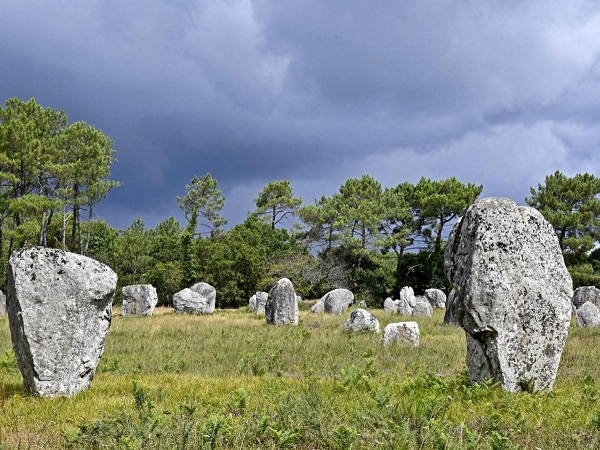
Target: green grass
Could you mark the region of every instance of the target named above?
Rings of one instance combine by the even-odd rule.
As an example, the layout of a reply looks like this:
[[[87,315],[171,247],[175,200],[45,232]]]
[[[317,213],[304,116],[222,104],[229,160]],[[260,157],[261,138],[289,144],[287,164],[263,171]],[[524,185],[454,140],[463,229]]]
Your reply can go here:
[[[465,374],[465,338],[462,329],[443,325],[443,311],[435,311],[433,318],[417,318],[421,331],[421,347],[378,346],[380,335],[343,333],[342,326],[349,313],[339,317],[300,311],[300,326],[268,327],[263,318],[244,310],[218,311],[212,316],[183,316],[160,310],[154,317],[126,318],[115,315],[106,341],[105,352],[90,389],[73,398],[44,399],[22,394],[20,375],[12,354],[7,317],[0,317],[0,448],[128,448],[379,449],[479,449],[539,448],[600,449],[600,365],[597,357],[600,346],[600,329],[571,329],[553,392],[509,394],[489,383],[470,387]],[[386,324],[404,319],[375,309],[382,329]]]

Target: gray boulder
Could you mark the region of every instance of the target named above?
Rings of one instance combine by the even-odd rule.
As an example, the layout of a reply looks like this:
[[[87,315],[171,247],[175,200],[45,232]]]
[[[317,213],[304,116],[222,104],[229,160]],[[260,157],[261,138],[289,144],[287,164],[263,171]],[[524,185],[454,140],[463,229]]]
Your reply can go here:
[[[269,292],[267,301],[265,307],[266,322],[269,324],[278,325],[290,324],[294,325],[298,325],[298,305],[295,292],[291,280],[284,278],[279,280]]]
[[[362,308],[358,308],[352,312],[349,319],[345,322],[344,327],[344,331],[351,332],[358,332],[365,331],[370,332],[379,333],[380,330],[379,325],[379,321],[368,311]]]
[[[384,311],[388,313],[389,313],[397,312],[397,307],[395,303],[392,299],[388,297],[388,298],[385,299],[383,306]]]
[[[202,314],[208,307],[208,300],[200,294],[188,288],[185,288],[173,295],[173,305],[175,313],[190,314]]]
[[[583,286],[585,287],[580,287],[575,290],[573,295],[572,302],[575,308],[579,308],[587,302],[594,304],[598,308],[600,308],[600,290],[594,286]]]
[[[390,323],[384,329],[382,338],[379,345],[388,345],[392,343],[407,344],[415,347],[419,347],[420,332],[417,322],[412,321],[408,322]]]
[[[216,299],[216,289],[209,284],[204,282],[200,282],[193,285],[190,289],[194,292],[200,295],[206,299],[206,306],[202,312],[202,314],[208,315],[213,314],[215,309]]]
[[[145,284],[141,285],[133,285],[122,287],[122,316],[145,316],[152,315],[158,300],[156,289],[150,284]]]
[[[416,302],[415,300],[415,305],[412,309],[412,316],[424,316],[431,317],[433,310],[433,308],[425,296],[415,296]]]
[[[257,291],[251,298],[249,304],[249,309],[257,314],[265,314],[265,305],[268,297],[268,293],[261,291]]]
[[[412,316],[413,312],[413,306],[410,305],[408,300],[406,299],[401,298],[394,301],[394,302],[396,306],[396,310],[399,315],[408,316]]]
[[[534,380],[536,389],[552,389],[568,331],[571,314],[572,280],[565,266],[558,240],[553,228],[536,209],[520,206],[510,199],[490,198],[477,201],[455,225],[450,235],[445,252],[445,272],[454,286],[457,318],[467,335],[467,361],[470,380],[474,383],[489,379],[497,380],[506,391],[520,390],[524,384]]]
[[[578,326],[583,327],[593,327],[600,326],[600,310],[595,304],[590,301],[588,301],[575,310],[576,319]]]
[[[323,301],[324,305],[324,312],[327,313],[339,315],[348,310],[349,306],[353,303],[354,299],[354,294],[350,290],[346,289],[334,289],[326,294]]]
[[[426,298],[429,302],[433,308],[445,308],[447,298],[445,293],[439,289],[431,288],[426,290],[424,294]]]
[[[7,311],[6,308],[6,298],[5,294],[1,291],[0,292],[0,315],[5,315]]]
[[[111,322],[113,298],[118,276],[106,265],[87,257],[54,249],[39,247],[29,247],[13,253],[7,265],[7,304],[12,342],[19,368],[22,374],[24,391],[42,396],[71,396],[89,387],[104,348],[104,340]]]

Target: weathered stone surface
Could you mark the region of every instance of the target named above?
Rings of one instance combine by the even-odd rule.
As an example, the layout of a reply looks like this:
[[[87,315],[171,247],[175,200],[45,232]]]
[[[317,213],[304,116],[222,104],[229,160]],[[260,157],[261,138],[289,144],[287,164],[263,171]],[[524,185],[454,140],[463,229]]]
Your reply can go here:
[[[575,312],[577,324],[581,327],[593,327],[600,326],[600,310],[595,304],[590,301],[587,301],[582,305],[578,308],[577,308]]]
[[[175,313],[194,314],[203,314],[204,310],[208,307],[208,300],[200,294],[188,288],[185,288],[173,295],[173,305]]]
[[[433,308],[425,296],[415,296],[416,300],[415,305],[412,310],[412,316],[424,316],[431,317],[433,310]]]
[[[444,323],[449,325],[456,326],[460,326],[459,318],[464,314],[464,303],[456,301],[456,290],[452,289],[447,297],[446,308],[444,319]]]
[[[445,271],[455,290],[454,306],[458,321],[467,333],[467,363],[472,383],[494,378],[508,391],[518,390],[525,383],[535,379],[535,389],[549,389],[553,386],[568,330],[571,314],[572,282],[564,263],[557,237],[552,227],[536,209],[519,206],[509,199],[489,198],[475,203],[455,225],[450,235],[445,253]]]
[[[439,289],[431,288],[426,290],[424,294],[426,298],[429,302],[433,308],[445,308],[447,298],[445,293]]]
[[[6,308],[6,298],[5,294],[1,291],[0,292],[0,315],[5,315],[7,311]]]
[[[413,288],[411,287],[406,286],[401,289],[399,296],[399,299],[406,304],[412,308],[414,308],[414,307],[416,303],[416,299]]]
[[[290,324],[294,325],[298,325],[298,305],[295,292],[291,280],[284,278],[279,280],[269,292],[267,301],[265,307],[266,322],[269,324],[278,325]]]
[[[407,344],[415,347],[419,346],[420,333],[419,328],[417,323],[413,321],[406,322],[392,323],[387,325],[384,329],[382,338],[379,345],[387,345],[392,343]]]
[[[145,284],[141,285],[133,285],[122,287],[122,316],[145,316],[152,315],[158,300],[156,289],[150,284]]]
[[[216,299],[216,289],[209,284],[204,282],[200,282],[193,285],[190,289],[200,295],[206,299],[206,306],[202,312],[203,314],[208,315],[213,314],[215,309]]]
[[[39,247],[30,247],[14,252],[7,265],[7,305],[12,341],[19,368],[23,376],[24,390],[41,396],[71,396],[89,387],[104,348],[104,340],[111,322],[113,298],[118,276],[106,265],[87,257],[54,249]]]
[[[394,301],[389,297],[385,299],[383,306],[384,311],[388,313],[398,312],[397,311],[397,307]]]
[[[350,290],[346,289],[334,289],[326,294],[324,297],[324,312],[327,313],[339,315],[348,310],[349,306],[353,303],[354,299],[354,294]]]
[[[399,315],[408,316],[412,316],[413,312],[413,306],[410,305],[408,300],[406,299],[401,298],[394,301],[396,305],[396,311],[397,311]]]
[[[361,300],[356,303],[357,307],[362,308],[367,308],[367,302],[363,300]]]
[[[312,313],[323,313],[324,311],[324,300],[327,294],[326,294],[321,298],[308,310]]]
[[[265,314],[265,305],[268,297],[268,293],[261,291],[257,291],[251,298],[249,304],[249,309],[257,314]]]
[[[370,332],[379,333],[380,330],[379,325],[379,321],[368,311],[362,308],[358,308],[352,312],[349,319],[345,322],[344,326],[344,330],[348,332],[356,332],[365,331]]]
[[[594,286],[583,286],[585,287],[580,287],[575,290],[573,295],[572,302],[575,307],[578,308],[585,304],[586,302],[590,302],[600,309],[600,290]]]

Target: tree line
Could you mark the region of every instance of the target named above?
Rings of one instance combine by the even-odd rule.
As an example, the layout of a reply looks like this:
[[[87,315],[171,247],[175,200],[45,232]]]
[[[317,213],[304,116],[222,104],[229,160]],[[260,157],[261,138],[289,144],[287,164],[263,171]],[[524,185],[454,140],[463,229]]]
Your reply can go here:
[[[385,187],[370,175],[346,180],[331,197],[323,196],[307,206],[295,195],[289,180],[270,181],[254,198],[255,209],[248,214],[244,222],[225,231],[227,221],[221,214],[226,199],[211,174],[193,177],[176,200],[186,218],[183,225],[172,216],[149,229],[139,217],[124,231],[94,219],[93,209],[118,182],[109,179],[115,152],[112,140],[85,122],[69,123],[64,112],[42,107],[33,100],[9,99],[0,113],[0,256],[5,263],[12,251],[27,245],[44,245],[82,253],[106,263],[118,273],[120,286],[139,283],[151,283],[157,288],[160,304],[169,304],[174,293],[199,281],[204,281],[216,286],[218,307],[235,307],[246,304],[249,297],[257,290],[267,290],[279,277],[289,277],[302,297],[317,298],[332,288],[347,287],[368,303],[378,304],[387,296],[394,296],[402,286],[410,285],[418,292],[430,287],[449,289],[443,270],[443,252],[449,228],[480,195],[483,186],[462,182],[453,177],[442,180],[421,179],[415,184],[403,182],[394,187]],[[555,229],[575,285],[600,285],[600,251],[595,249],[599,240],[600,218],[600,179],[590,174],[578,174],[570,178],[557,171],[532,190],[526,202],[540,210]]]

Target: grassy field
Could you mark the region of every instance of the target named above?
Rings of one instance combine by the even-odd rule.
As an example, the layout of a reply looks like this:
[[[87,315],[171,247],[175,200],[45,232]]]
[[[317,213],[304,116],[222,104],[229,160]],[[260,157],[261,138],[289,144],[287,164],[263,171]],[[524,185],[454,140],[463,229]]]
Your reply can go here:
[[[433,318],[417,318],[421,331],[421,347],[378,346],[380,335],[343,333],[342,326],[349,314],[338,317],[301,311],[299,326],[268,327],[263,318],[243,310],[216,311],[212,316],[178,316],[163,308],[152,317],[125,318],[115,314],[107,339],[104,355],[90,389],[73,398],[43,399],[23,394],[20,377],[11,348],[7,317],[0,317],[0,449],[74,448],[165,449],[203,448],[250,449],[451,449],[455,448],[488,449],[600,449],[600,329],[571,328],[555,387],[552,392],[508,394],[489,383],[470,387],[465,374],[465,338],[462,329],[443,325],[443,311],[435,311]],[[402,318],[375,309],[381,328]]]

